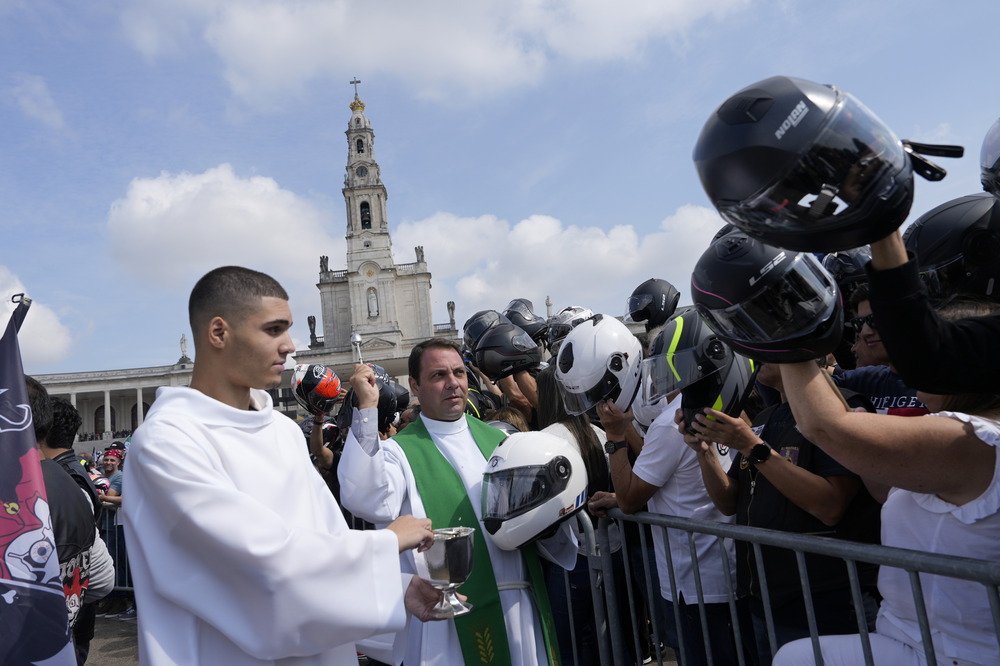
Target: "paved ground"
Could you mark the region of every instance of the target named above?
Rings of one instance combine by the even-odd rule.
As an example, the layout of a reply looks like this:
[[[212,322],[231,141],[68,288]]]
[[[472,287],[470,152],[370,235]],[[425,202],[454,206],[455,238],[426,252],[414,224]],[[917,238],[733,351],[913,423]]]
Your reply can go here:
[[[137,621],[120,621],[115,618],[109,618],[97,617],[95,628],[95,638],[91,644],[91,649],[87,662],[100,666],[133,666],[138,664]],[[668,650],[664,657],[664,664],[676,664],[672,651]]]
[[[116,618],[97,617],[95,627],[95,637],[91,644],[91,648],[87,663],[102,666],[131,666],[138,664],[137,621],[120,621]]]

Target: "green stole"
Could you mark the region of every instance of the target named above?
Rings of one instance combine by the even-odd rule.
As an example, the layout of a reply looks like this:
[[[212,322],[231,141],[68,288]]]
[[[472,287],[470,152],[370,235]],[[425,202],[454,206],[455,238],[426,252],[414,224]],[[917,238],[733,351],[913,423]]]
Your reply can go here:
[[[434,443],[421,418],[416,418],[403,432],[393,437],[406,456],[426,513],[435,528],[463,526],[474,527],[473,570],[461,589],[473,606],[473,611],[454,618],[465,664],[510,664],[511,660],[504,618],[497,585],[483,531],[461,478]],[[540,561],[534,543],[521,549],[534,593],[550,666],[560,664],[554,624]],[[464,415],[473,438],[486,460],[506,436],[504,432],[490,426],[475,418]]]

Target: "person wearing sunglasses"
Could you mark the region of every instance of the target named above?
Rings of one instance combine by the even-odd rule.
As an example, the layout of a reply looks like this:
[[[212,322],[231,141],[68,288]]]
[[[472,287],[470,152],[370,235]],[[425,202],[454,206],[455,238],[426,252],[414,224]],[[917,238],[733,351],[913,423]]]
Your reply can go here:
[[[869,398],[878,413],[912,416],[927,414],[927,409],[917,396],[916,390],[906,385],[897,373],[881,340],[878,321],[871,308],[868,285],[859,285],[852,294],[849,306],[857,316],[847,320],[846,325],[855,331],[858,366],[855,370],[835,371],[833,378],[838,387],[855,391]],[[880,496],[874,490],[872,495]]]

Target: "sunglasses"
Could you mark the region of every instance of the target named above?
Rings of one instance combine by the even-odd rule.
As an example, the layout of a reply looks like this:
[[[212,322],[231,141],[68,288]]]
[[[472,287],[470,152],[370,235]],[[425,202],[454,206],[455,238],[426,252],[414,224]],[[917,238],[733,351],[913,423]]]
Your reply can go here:
[[[877,330],[873,313],[868,315],[852,318],[849,322],[849,326],[860,333],[864,325],[868,325],[870,329]]]

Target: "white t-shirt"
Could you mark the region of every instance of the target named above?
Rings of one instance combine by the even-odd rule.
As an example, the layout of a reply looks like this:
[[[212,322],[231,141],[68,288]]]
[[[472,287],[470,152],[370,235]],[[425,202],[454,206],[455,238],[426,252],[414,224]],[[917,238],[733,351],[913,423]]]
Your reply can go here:
[[[653,421],[647,432],[642,450],[633,467],[634,474],[647,483],[659,488],[648,502],[650,512],[707,521],[733,523],[733,517],[726,516],[717,510],[705,487],[696,454],[684,441],[673,420],[674,413],[680,406],[680,395]],[[729,559],[729,574],[735,575],[735,555],[732,541],[727,542],[725,550],[720,547],[718,537],[705,534],[695,534],[695,542],[705,603],[719,603],[728,601],[723,555]],[[683,593],[685,604],[696,604],[698,599],[687,533],[680,530],[667,530],[679,593]],[[667,601],[672,601],[669,572],[661,527],[654,530],[654,545],[662,595]],[[723,469],[728,469],[732,459],[729,450],[720,451],[715,445],[715,452]]]

